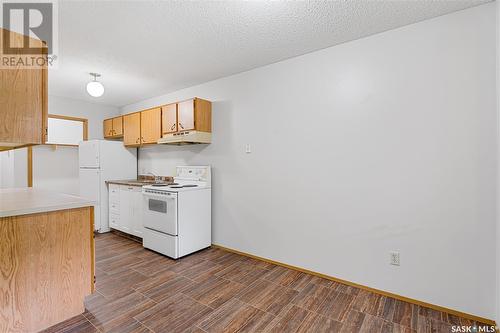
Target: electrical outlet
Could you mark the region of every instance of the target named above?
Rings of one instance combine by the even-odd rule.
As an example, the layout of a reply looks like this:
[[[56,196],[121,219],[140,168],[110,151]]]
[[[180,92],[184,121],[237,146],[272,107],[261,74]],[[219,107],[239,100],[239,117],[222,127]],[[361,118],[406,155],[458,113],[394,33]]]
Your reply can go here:
[[[397,251],[392,251],[388,254],[390,254],[390,263],[391,265],[400,266],[400,253]]]
[[[250,144],[246,144],[245,148],[245,152],[247,153],[251,153],[252,152],[251,147],[251,145]]]

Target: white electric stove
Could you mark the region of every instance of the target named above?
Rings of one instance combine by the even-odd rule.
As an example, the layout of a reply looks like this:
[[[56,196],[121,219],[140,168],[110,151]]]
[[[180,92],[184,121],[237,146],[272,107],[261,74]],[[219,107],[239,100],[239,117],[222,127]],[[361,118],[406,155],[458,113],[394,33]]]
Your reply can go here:
[[[211,246],[211,166],[178,166],[174,183],[169,185],[155,184],[144,186],[142,190],[144,203],[143,208],[143,223],[145,227],[143,237],[143,246],[172,258],[176,259],[207,247]]]

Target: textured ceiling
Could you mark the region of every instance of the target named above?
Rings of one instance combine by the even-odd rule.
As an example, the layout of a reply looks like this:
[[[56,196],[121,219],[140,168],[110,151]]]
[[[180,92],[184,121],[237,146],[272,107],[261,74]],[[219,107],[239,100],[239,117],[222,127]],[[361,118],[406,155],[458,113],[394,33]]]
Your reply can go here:
[[[261,1],[230,1],[226,2],[198,1],[59,1],[59,68],[49,72],[49,94],[111,105],[121,106],[154,96],[233,74],[365,36],[484,3],[490,0],[420,1],[307,1],[301,2]],[[107,92],[100,98],[90,98],[85,91],[85,85],[89,78],[88,72],[100,72]]]

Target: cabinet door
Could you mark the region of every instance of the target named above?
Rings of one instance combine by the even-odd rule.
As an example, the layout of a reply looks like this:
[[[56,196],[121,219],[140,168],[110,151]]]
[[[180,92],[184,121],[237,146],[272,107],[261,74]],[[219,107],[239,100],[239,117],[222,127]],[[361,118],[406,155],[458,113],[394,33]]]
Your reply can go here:
[[[129,146],[136,146],[140,145],[141,129],[141,113],[134,113],[123,116],[123,121],[124,145]]]
[[[150,143],[156,143],[161,137],[161,108],[156,108],[148,110],[141,112],[141,143],[147,144]]]
[[[46,66],[39,68],[28,68],[17,61],[16,55],[11,55],[18,66],[0,69],[0,146],[13,146],[27,144],[41,144],[45,143],[48,120],[47,115],[47,70]],[[9,33],[11,38],[10,42],[12,46],[19,46],[24,44],[24,36],[14,32],[9,32],[0,28],[0,35]],[[45,47],[40,41],[29,38],[30,46],[37,47]]]
[[[113,135],[113,120],[111,119],[105,119],[103,123],[103,133],[105,138]]]
[[[131,233],[131,209],[130,205],[131,201],[130,199],[131,187],[125,186],[120,186],[120,194],[119,198],[120,202],[120,224],[118,229],[123,232],[127,233]]]
[[[119,205],[119,190],[120,186],[116,184],[109,184],[109,203],[118,203]]]
[[[132,219],[131,226],[132,230],[132,234],[139,237],[143,237],[143,223],[142,218],[143,210],[143,206],[142,187],[136,187],[131,191],[131,195]]]
[[[191,130],[195,130],[194,111],[194,99],[178,103],[178,131]]]
[[[177,132],[177,104],[173,104],[167,105],[162,107],[162,133],[164,134],[173,133]]]
[[[110,228],[111,228],[115,229],[120,230],[120,219],[118,214],[109,214],[109,224]]]
[[[119,116],[121,117],[116,117],[112,119],[113,135],[115,136],[119,136],[123,135],[123,117]]]

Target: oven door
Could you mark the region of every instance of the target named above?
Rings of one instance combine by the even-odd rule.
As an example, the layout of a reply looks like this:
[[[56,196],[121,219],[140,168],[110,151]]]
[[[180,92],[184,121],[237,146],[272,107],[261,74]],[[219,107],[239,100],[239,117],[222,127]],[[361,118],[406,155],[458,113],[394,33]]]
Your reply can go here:
[[[153,230],[163,233],[175,236],[178,234],[177,215],[177,193],[166,192],[160,193],[162,194],[157,193],[143,192],[143,223],[144,227]]]

